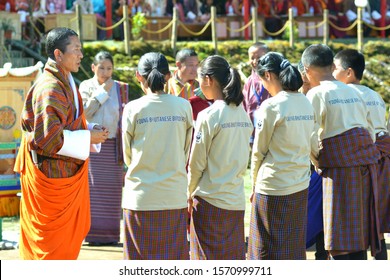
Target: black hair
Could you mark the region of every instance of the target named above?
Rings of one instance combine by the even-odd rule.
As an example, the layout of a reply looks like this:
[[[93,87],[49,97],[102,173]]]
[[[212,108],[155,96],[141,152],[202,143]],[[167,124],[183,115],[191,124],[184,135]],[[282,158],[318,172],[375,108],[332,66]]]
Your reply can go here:
[[[335,60],[339,60],[341,65],[344,70],[350,68],[354,71],[356,79],[360,80],[362,79],[364,70],[365,68],[365,59],[363,54],[356,50],[352,49],[348,49],[340,51],[336,54],[334,58]]]
[[[198,56],[196,52],[195,51],[191,49],[186,48],[177,52],[176,56],[175,58],[176,62],[181,62],[181,63],[185,62],[185,60],[189,57]]]
[[[114,66],[113,58],[111,54],[107,51],[99,51],[95,56],[93,60],[93,63],[95,66],[102,62],[104,60],[109,60]]]
[[[283,89],[287,91],[297,91],[303,85],[303,81],[300,73],[296,67],[292,66],[288,60],[284,58],[281,54],[274,52],[269,52],[260,58],[257,67],[257,72],[260,77],[264,77],[266,72],[270,72],[275,74],[278,78]]]
[[[243,100],[243,95],[241,91],[241,81],[240,76],[237,70],[231,67],[227,61],[221,56],[217,55],[207,57],[203,62],[202,60],[199,70],[199,74],[203,77],[207,76],[211,77],[217,81],[221,88],[223,94],[223,98],[227,104],[233,103],[237,106],[240,105]]]
[[[46,39],[46,52],[49,58],[55,60],[55,56],[54,53],[55,49],[59,49],[64,54],[66,50],[66,46],[70,44],[70,37],[74,36],[78,36],[78,34],[73,30],[68,28],[62,27],[58,27],[60,28],[55,28],[53,29],[47,34]]]
[[[138,65],[138,70],[139,74],[145,78],[148,86],[152,92],[156,92],[163,89],[166,82],[165,76],[170,73],[169,66],[168,62],[166,58],[163,54],[155,52],[151,52],[143,55],[140,59]]]
[[[325,67],[331,67],[333,64],[333,51],[327,46],[323,44],[314,44],[306,48],[302,55],[302,62],[305,67],[309,67],[311,66],[324,68]]]

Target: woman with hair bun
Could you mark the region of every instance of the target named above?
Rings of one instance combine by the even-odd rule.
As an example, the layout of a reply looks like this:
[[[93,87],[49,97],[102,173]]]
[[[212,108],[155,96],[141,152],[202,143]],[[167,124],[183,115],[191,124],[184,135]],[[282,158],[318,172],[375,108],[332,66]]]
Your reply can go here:
[[[317,145],[317,138],[314,133],[314,109],[306,97],[297,91],[303,84],[300,72],[278,53],[270,52],[260,58],[257,68],[258,73],[264,86],[272,96],[263,102],[256,114],[255,135],[251,163],[251,174],[253,189],[253,193],[251,197],[252,205],[248,250],[248,259],[278,260],[295,259],[306,259],[306,252],[305,243],[307,216],[307,199],[310,174],[310,159],[311,145]]]
[[[244,227],[245,202],[244,183],[244,177],[249,158],[249,139],[253,130],[253,126],[242,105],[243,98],[240,77],[236,69],[233,69],[223,57],[215,55],[204,60],[198,70],[198,78],[202,92],[208,100],[214,100],[213,104],[199,113],[197,118],[189,165],[189,212],[192,213],[190,228],[191,259],[214,259],[245,259],[246,250],[245,246]]]
[[[99,51],[95,56],[91,66],[94,76],[81,82],[79,89],[83,102],[86,119],[90,123],[99,123],[101,127],[106,129],[109,133],[107,141],[102,144],[100,153],[95,154],[91,154],[88,173],[89,177],[91,206],[91,227],[85,240],[91,246],[116,245],[120,240],[120,226],[122,215],[121,203],[123,183],[123,156],[121,136],[121,120],[123,108],[129,101],[139,97],[133,93],[129,95],[129,88],[128,84],[113,79],[114,63],[112,55],[106,51]]]
[[[146,95],[125,105],[122,121],[122,131],[124,155],[124,161],[128,168],[126,175],[122,203],[124,219],[124,258],[134,260],[170,260],[189,259],[189,252],[186,232],[188,219],[186,186],[187,182],[186,166],[192,134],[192,113],[190,103],[185,99],[164,93],[164,85],[170,77],[169,65],[165,57],[159,53],[147,53],[140,58],[136,77]]]

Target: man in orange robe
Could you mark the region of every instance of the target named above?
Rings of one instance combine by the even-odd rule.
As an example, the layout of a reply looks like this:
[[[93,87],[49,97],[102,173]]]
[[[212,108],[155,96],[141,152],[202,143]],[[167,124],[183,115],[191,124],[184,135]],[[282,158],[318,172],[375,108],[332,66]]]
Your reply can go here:
[[[80,40],[73,30],[66,28],[55,28],[47,34],[46,49],[49,58],[43,73],[27,94],[21,118],[21,123],[23,134],[21,146],[15,164],[15,171],[20,173],[22,196],[20,207],[21,233],[19,246],[21,259],[77,259],[83,240],[89,231],[90,221],[89,189],[88,182],[88,159],[91,148],[98,150],[95,144],[103,143],[108,136],[108,131],[96,124],[86,124],[83,112],[82,100],[74,82],[71,72],[77,72],[83,57]]]

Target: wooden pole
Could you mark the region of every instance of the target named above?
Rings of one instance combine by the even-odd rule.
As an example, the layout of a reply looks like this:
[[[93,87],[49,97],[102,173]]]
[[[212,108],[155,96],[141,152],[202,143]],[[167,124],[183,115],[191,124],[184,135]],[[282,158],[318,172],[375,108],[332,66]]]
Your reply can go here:
[[[294,48],[294,27],[293,12],[292,8],[289,8],[288,12],[289,20],[289,25],[290,33],[289,40],[289,44],[291,48]]]
[[[217,38],[216,25],[216,8],[217,7],[213,6],[211,8],[211,23],[212,39],[214,47],[215,53],[216,54],[218,54]]]
[[[323,16],[324,18],[324,25],[323,31],[324,29],[323,36],[324,36],[323,40],[323,44],[328,45],[329,39],[329,10],[325,9],[324,12]]]
[[[173,23],[172,30],[171,43],[171,47],[173,51],[173,56],[177,55],[176,54],[176,47],[177,37],[178,19],[178,12],[176,7],[174,7],[173,10]]]
[[[252,6],[251,11],[253,21],[252,26],[252,32],[253,42],[256,43],[258,42],[258,35],[257,22],[258,24],[257,8]]]
[[[358,51],[362,52],[363,50],[363,24],[362,20],[363,8],[361,7],[357,7],[357,47]]]
[[[82,16],[81,9],[79,4],[76,4],[76,10],[75,8],[77,20],[77,33],[78,33],[81,44],[82,46],[83,44],[83,35],[82,20]]]
[[[123,25],[124,31],[124,35],[125,53],[130,56],[131,56],[130,41],[130,25],[128,11],[128,7],[129,6],[125,5],[123,7],[123,12],[124,20]]]

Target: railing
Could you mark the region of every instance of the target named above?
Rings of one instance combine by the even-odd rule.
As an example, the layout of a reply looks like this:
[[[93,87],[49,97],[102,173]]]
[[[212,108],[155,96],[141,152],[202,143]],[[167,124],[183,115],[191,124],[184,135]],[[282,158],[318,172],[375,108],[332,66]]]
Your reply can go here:
[[[173,18],[165,26],[158,30],[149,30],[143,27],[142,31],[149,34],[160,34],[169,30],[171,33],[170,39],[172,48],[175,54],[177,40],[179,35],[178,30],[179,27],[188,34],[195,37],[203,35],[211,26],[211,39],[213,43],[216,55],[218,50],[217,23],[221,24],[221,19],[216,18],[216,7],[211,7],[211,16],[200,31],[195,31],[189,28],[187,24],[179,20],[177,10],[173,9]],[[275,32],[270,32],[266,28],[263,21],[259,22],[256,9],[252,8],[251,13],[251,20],[238,28],[232,28],[226,25],[226,29],[230,32],[242,32],[250,28],[253,42],[258,42],[258,33],[259,27],[266,34],[270,36],[277,36],[283,33],[286,29],[290,29],[289,36],[289,43],[291,48],[294,48],[294,31],[296,31],[297,25],[300,21],[293,17],[292,9],[289,9],[288,17],[281,29]],[[379,31],[390,29],[390,25],[383,27],[377,27],[367,23],[362,20],[362,9],[358,7],[357,19],[347,27],[342,27],[338,26],[329,20],[329,14],[328,10],[324,10],[323,16],[323,20],[313,25],[305,26],[306,29],[318,29],[322,27],[323,44],[329,44],[329,28],[331,27],[340,31],[349,31],[357,27],[357,49],[361,51],[363,47],[363,24],[374,30]],[[104,27],[97,24],[97,28],[105,31],[114,29],[123,24],[124,30],[124,34],[125,52],[130,55],[130,27],[131,19],[129,18],[127,6],[123,6],[123,17],[118,22],[111,26]],[[82,29],[82,20],[81,9],[76,4],[76,16],[72,20],[77,22],[77,30],[81,40],[83,40]],[[37,26],[33,25],[33,29],[37,30]]]

